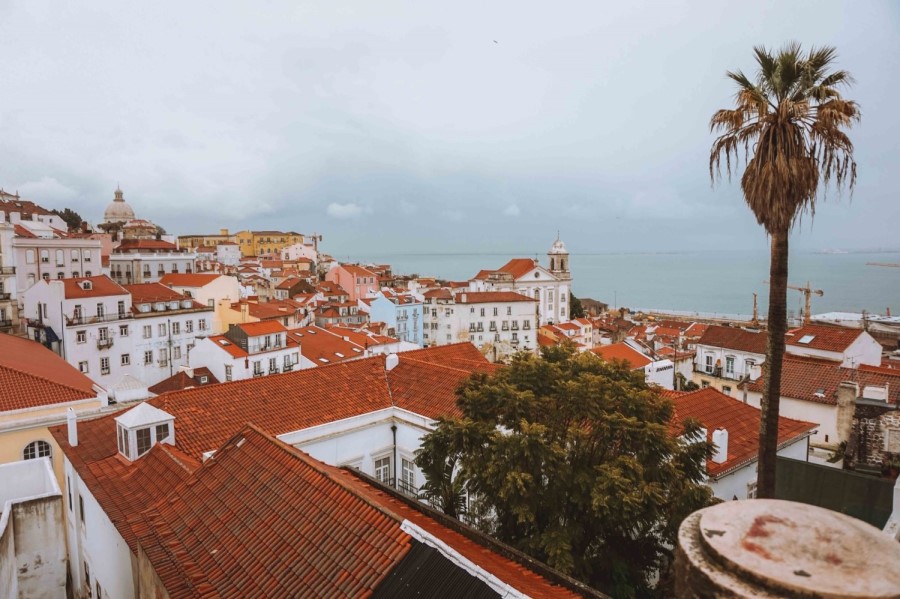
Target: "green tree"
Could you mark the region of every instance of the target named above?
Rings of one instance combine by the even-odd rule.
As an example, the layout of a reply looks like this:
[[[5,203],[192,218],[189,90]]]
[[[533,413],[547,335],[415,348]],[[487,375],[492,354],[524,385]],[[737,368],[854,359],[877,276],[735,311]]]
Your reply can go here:
[[[581,301],[574,294],[570,293],[570,304],[569,308],[570,318],[583,318],[585,315],[584,309]]]
[[[839,191],[846,185],[852,192],[856,178],[856,164],[853,158],[853,145],[845,132],[860,116],[858,104],[842,97],[838,88],[853,82],[847,71],[833,69],[837,51],[831,47],[814,48],[804,54],[799,43],[789,43],[775,53],[763,47],[754,48],[757,71],[754,81],[739,71],[726,73],[737,85],[734,108],[717,110],[710,122],[711,131],[719,133],[711,148],[709,167],[713,183],[723,170],[730,176],[739,172],[742,153],[746,164],[741,179],[741,188],[747,205],[770,237],[770,285],[767,326],[768,330],[765,388],[761,405],[758,481],[758,497],[774,497],[782,360],[785,346],[789,242],[790,231],[805,212],[813,217],[820,184],[825,188],[832,182]]]
[[[84,221],[78,213],[69,208],[66,208],[61,211],[55,209],[51,212],[60,216],[67,224],[68,231],[78,231]]]
[[[618,597],[650,593],[650,578],[655,571],[667,572],[679,524],[686,515],[710,503],[711,492],[702,482],[709,443],[685,444],[674,438],[669,429],[673,405],[621,363],[608,363],[563,346],[545,348],[541,358],[525,354],[515,355],[510,364],[491,375],[475,374],[457,389],[462,417],[441,420],[435,431],[426,436],[416,461],[426,475],[428,492],[458,509],[453,497],[463,485],[490,516],[478,524],[486,532],[552,566]],[[697,434],[697,423],[688,423],[686,433]]]

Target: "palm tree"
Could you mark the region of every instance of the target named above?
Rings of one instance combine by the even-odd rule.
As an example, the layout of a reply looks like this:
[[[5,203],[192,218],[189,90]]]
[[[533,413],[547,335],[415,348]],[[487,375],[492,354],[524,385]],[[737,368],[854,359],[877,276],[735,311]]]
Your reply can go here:
[[[853,146],[845,131],[861,116],[856,102],[843,99],[837,88],[852,83],[850,74],[842,70],[832,70],[837,51],[830,47],[814,48],[804,54],[799,43],[792,42],[774,53],[763,47],[753,48],[758,69],[754,82],[739,71],[726,73],[737,85],[734,108],[717,110],[710,122],[710,130],[718,134],[711,148],[709,169],[714,184],[723,170],[730,176],[738,173],[740,153],[744,156],[745,167],[741,179],[741,187],[746,203],[770,237],[770,281],[765,389],[762,400],[758,470],[758,497],[773,497],[774,493],[782,362],[785,345],[789,233],[804,213],[814,216],[820,181],[824,189],[832,182],[839,191],[846,186],[852,194],[856,178],[856,164],[853,158]]]

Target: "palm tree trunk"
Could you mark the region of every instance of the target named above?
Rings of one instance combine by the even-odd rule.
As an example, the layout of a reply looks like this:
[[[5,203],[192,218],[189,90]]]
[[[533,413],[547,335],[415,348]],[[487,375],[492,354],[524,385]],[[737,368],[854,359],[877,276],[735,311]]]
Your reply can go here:
[[[761,403],[760,441],[759,445],[758,462],[757,496],[761,498],[773,498],[775,494],[775,476],[778,439],[778,426],[783,355],[785,350],[785,335],[787,331],[787,322],[788,244],[789,230],[785,229],[772,234],[770,253],[770,288],[767,325],[768,331],[765,388]]]

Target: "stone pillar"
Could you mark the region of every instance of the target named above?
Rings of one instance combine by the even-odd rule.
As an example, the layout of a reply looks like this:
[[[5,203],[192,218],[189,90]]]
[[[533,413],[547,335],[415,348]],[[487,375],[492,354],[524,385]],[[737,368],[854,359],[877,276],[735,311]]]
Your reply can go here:
[[[695,599],[720,597],[759,598],[856,598],[860,599],[900,597],[900,545],[877,529],[859,520],[823,508],[780,500],[758,499],[722,503],[691,514],[680,526],[675,566],[676,596],[680,599]]]
[[[849,381],[840,382],[837,392],[837,413],[836,415],[837,443],[849,441],[852,432],[856,398],[859,396],[859,387],[855,382]]]

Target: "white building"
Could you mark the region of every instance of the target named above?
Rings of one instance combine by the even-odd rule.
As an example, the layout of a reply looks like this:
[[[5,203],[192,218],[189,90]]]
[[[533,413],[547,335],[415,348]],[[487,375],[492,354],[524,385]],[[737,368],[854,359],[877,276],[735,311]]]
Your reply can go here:
[[[105,276],[87,278],[41,281],[25,293],[24,314],[27,319],[29,336],[54,349],[68,362],[101,386],[109,388],[128,374],[149,386],[171,376],[179,366],[186,363],[187,351],[197,337],[209,334],[212,309],[200,305],[160,284],[121,286]]]
[[[236,266],[240,264],[241,254],[240,248],[238,244],[233,242],[227,241],[229,242],[221,242],[216,245],[215,252],[215,258],[217,262],[227,266]]]
[[[305,258],[313,261],[313,263],[318,263],[318,258],[317,243],[309,243],[304,242],[290,245],[281,249],[281,259],[285,261],[295,261],[301,258]],[[317,240],[318,236],[313,236],[311,240]]]
[[[97,276],[102,274],[101,240],[71,237],[42,223],[27,222],[19,224],[12,242],[16,271],[16,286],[20,307],[24,292],[38,281],[59,279]]]
[[[237,278],[233,276],[216,274],[198,273],[188,274],[182,273],[167,274],[161,279],[160,283],[192,299],[201,304],[215,309],[211,334],[221,334],[227,329],[226,320],[223,316],[225,310],[229,310],[232,303],[240,301],[241,297],[241,287]]]
[[[838,361],[846,368],[856,368],[862,365],[881,366],[882,346],[867,332],[860,329],[816,324],[810,324],[796,330],[790,331],[786,337],[785,351],[792,355]]]
[[[535,352],[537,345],[537,328],[536,299],[510,291],[463,291],[453,294],[447,289],[439,289],[425,293],[423,342],[430,347],[470,341],[491,360],[498,360],[520,351]]]
[[[598,346],[589,351],[606,361],[623,361],[633,370],[642,372],[646,383],[656,385],[665,389],[673,390],[675,373],[672,360],[664,359],[655,360],[649,357],[627,342],[619,342],[614,344]]]
[[[134,324],[131,339],[131,363],[126,372],[147,386],[151,386],[170,377],[188,363],[188,355],[198,340],[211,335],[211,325],[214,314],[213,309],[159,283],[149,283],[124,286],[130,294]]]
[[[767,337],[765,332],[713,325],[708,327],[695,346],[693,382],[703,387],[713,387],[731,397],[739,397],[738,384],[743,380],[754,380],[760,376],[760,368],[765,361]]]
[[[173,244],[163,240],[145,239],[125,239],[117,246],[110,257],[110,277],[121,284],[149,283],[157,282],[167,274],[174,273],[195,273],[196,252],[179,249]]]
[[[19,315],[15,260],[12,243],[15,234],[13,225],[5,222],[0,222],[0,333],[10,333],[18,328]]]
[[[287,335],[288,330],[277,321],[262,321],[253,323],[234,324],[222,335],[217,335],[198,341],[190,355],[190,365],[195,368],[206,367],[221,383],[271,375],[300,368],[300,351],[298,343]]]

